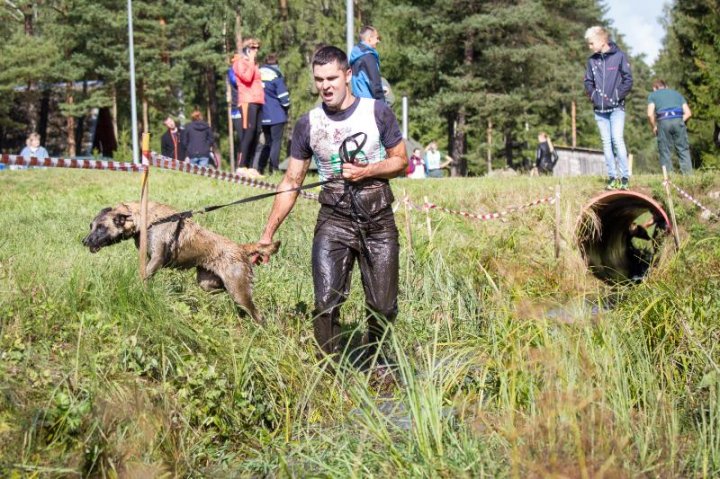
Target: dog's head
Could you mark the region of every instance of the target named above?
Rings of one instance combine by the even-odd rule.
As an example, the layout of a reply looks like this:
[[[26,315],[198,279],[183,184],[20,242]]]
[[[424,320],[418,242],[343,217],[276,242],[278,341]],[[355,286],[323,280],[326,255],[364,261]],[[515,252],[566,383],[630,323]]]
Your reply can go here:
[[[132,211],[126,204],[121,204],[114,207],[102,209],[94,219],[90,225],[90,233],[82,240],[83,244],[93,253],[95,253],[104,247],[109,246],[130,238],[134,236],[136,229]]]

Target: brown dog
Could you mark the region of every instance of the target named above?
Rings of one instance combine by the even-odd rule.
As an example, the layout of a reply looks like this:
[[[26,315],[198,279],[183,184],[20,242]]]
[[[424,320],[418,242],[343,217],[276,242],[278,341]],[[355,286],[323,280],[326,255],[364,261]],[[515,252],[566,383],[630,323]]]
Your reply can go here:
[[[258,322],[262,323],[262,319],[252,300],[252,281],[253,275],[251,259],[253,255],[271,255],[278,250],[280,241],[266,245],[257,243],[239,244],[201,227],[191,220],[174,217],[178,212],[166,205],[149,201],[147,218],[149,262],[147,266],[147,277],[152,276],[160,267],[196,268],[198,283],[205,292],[224,288],[239,306],[243,308]],[[103,248],[131,238],[139,245],[140,203],[120,203],[114,207],[101,210],[91,223],[89,235],[82,240],[93,254]]]

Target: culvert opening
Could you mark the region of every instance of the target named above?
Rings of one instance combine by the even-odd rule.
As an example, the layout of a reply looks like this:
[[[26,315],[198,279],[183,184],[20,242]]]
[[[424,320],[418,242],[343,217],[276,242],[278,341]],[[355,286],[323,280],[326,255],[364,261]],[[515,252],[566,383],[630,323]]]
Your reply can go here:
[[[579,219],[576,236],[580,248],[590,272],[601,280],[611,283],[631,281],[636,282],[642,281],[660,258],[662,253],[661,246],[671,229],[667,214],[655,200],[643,194],[631,191],[612,191],[596,196],[584,207]]]

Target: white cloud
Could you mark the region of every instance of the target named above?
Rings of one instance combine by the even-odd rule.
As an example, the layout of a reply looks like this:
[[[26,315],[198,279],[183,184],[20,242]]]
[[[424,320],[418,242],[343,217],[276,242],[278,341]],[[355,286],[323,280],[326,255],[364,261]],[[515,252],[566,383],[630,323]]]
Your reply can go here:
[[[607,14],[612,21],[613,25],[625,39],[633,54],[645,53],[647,63],[652,64],[656,59],[659,52],[664,34],[664,30],[657,19],[663,14],[664,0],[637,0],[630,2],[623,0],[607,0],[609,10]]]

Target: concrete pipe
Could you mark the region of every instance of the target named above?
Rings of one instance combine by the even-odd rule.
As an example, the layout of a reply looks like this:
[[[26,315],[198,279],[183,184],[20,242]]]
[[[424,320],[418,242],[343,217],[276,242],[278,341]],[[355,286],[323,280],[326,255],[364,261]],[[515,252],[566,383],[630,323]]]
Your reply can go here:
[[[671,231],[670,220],[660,204],[648,196],[634,191],[611,191],[595,197],[584,207],[578,221],[576,235],[580,249],[592,274],[604,281],[611,283],[630,281],[636,282],[641,281],[659,258],[661,252],[660,247],[663,240]]]

